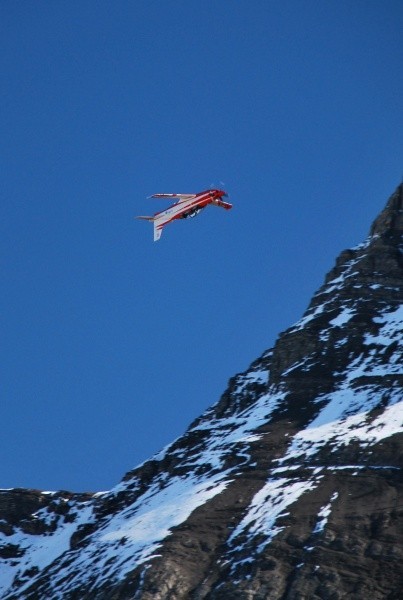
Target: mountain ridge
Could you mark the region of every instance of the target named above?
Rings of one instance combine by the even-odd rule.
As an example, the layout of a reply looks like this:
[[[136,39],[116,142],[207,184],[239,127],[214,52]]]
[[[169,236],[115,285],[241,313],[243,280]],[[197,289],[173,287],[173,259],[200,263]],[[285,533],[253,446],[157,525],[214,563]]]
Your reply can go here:
[[[397,600],[403,585],[403,482],[401,473],[403,438],[402,407],[403,393],[403,185],[399,186],[372,225],[368,237],[362,244],[341,253],[300,320],[280,334],[273,348],[263,353],[247,370],[231,378],[220,400],[194,421],[183,435],[147,461],[127,473],[111,491],[94,494],[47,493],[30,490],[4,490],[0,492],[0,588],[6,600],[64,599],[125,600],[237,599],[260,600],[365,598]]]

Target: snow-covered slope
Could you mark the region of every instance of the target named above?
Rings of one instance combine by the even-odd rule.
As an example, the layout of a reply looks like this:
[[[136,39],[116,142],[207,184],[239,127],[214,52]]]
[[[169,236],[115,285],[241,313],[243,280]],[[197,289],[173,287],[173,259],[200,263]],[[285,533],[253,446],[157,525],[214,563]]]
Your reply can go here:
[[[403,586],[403,483],[401,474],[403,428],[403,192],[401,185],[374,223],[365,243],[342,253],[300,321],[280,335],[274,349],[264,353],[245,373],[235,376],[219,401],[191,425],[185,434],[147,462],[133,470],[111,491],[90,496],[24,490],[3,490],[0,494],[0,596],[5,599],[135,599],[150,600],[200,598],[219,599],[354,598],[397,599]]]

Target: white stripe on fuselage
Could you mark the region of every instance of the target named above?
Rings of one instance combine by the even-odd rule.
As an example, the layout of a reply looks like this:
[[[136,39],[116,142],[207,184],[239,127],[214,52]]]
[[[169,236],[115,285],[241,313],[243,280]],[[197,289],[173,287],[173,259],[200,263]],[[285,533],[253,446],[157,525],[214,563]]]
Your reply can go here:
[[[155,219],[157,227],[161,227],[165,225],[174,219],[179,215],[184,212],[194,207],[203,202],[210,197],[210,193],[206,193],[199,196],[195,199],[179,202],[166,210],[160,212],[156,214]]]

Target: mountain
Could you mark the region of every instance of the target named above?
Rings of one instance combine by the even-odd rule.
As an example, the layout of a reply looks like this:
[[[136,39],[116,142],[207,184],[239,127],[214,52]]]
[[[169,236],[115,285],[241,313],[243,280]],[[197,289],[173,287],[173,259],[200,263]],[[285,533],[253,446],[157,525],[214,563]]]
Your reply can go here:
[[[5,600],[185,600],[294,600],[399,599],[403,588],[403,480],[402,476],[403,412],[403,189],[400,185],[372,226],[368,238],[356,248],[342,252],[300,321],[280,335],[273,349],[267,351],[244,372],[232,378],[220,400],[191,425],[184,435],[130,473],[112,491],[90,494],[13,489],[0,492],[0,596]]]

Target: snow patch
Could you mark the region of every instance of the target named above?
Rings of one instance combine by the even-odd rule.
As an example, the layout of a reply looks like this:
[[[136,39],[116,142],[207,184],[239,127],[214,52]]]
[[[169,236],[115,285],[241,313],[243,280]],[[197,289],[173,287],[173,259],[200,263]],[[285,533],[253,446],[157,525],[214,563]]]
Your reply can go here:
[[[18,529],[12,535],[8,536],[0,533],[0,540],[6,545],[10,544],[19,547],[23,557],[19,560],[14,559],[0,565],[0,593],[9,591],[15,577],[24,579],[24,572],[33,568],[41,571],[50,565],[57,559],[69,550],[71,536],[81,524],[90,522],[92,515],[92,506],[88,505],[83,507],[77,513],[78,519],[71,523],[62,522],[54,532],[40,535],[33,535],[27,534]],[[33,582],[30,577],[24,586],[18,588],[18,595]]]
[[[374,319],[374,323],[380,323],[382,326],[376,336],[367,334],[364,341],[365,344],[375,344],[387,346],[396,341],[400,345],[402,345],[403,335],[403,304],[394,311],[387,313],[380,317]],[[403,364],[402,366],[402,374],[403,372]]]
[[[158,485],[154,485],[144,494],[136,507],[131,506],[111,519],[102,532],[99,539],[101,543],[125,539],[128,556],[136,559],[137,564],[144,562],[159,546],[159,542],[171,533],[171,529],[186,520],[195,509],[223,491],[228,482],[220,481],[221,476],[216,476],[200,481],[192,477],[182,478],[176,477],[164,490],[158,490]]]
[[[336,500],[338,496],[338,492],[334,492],[328,504],[321,508],[318,514],[318,520],[312,533],[320,533],[325,527],[327,523],[329,516],[331,512],[332,503]]]
[[[308,481],[300,479],[282,478],[276,479],[269,479],[267,483],[256,493],[251,503],[245,516],[234,530],[229,538],[228,543],[239,549],[239,545],[236,544],[237,538],[245,534],[249,537],[262,536],[265,538],[258,547],[258,552],[261,552],[264,548],[284,527],[275,525],[277,518],[284,513],[288,506],[296,502],[303,493],[316,487],[317,483],[312,480]]]
[[[329,322],[330,325],[335,326],[341,327],[347,323],[352,317],[355,313],[355,311],[351,308],[344,307],[338,316]]]

